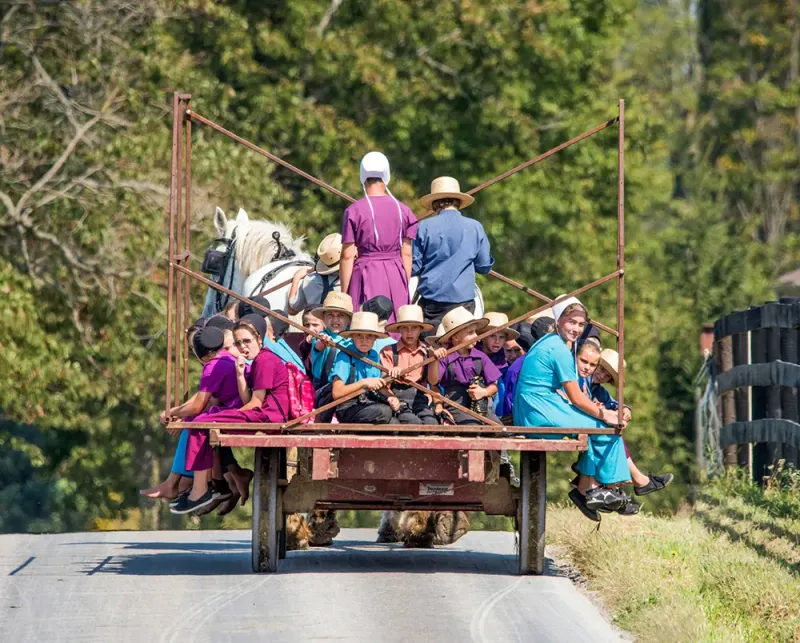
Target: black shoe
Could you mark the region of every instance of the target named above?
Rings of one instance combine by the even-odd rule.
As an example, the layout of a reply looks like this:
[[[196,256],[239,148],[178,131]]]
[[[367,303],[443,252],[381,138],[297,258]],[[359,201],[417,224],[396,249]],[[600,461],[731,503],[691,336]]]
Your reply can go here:
[[[191,488],[179,493],[177,497],[169,502],[169,506],[172,507],[180,503],[182,499],[187,498],[190,493]]]
[[[601,486],[587,491],[586,496],[586,503],[589,508],[595,510],[605,509],[609,511],[615,511],[623,507],[626,502],[630,500],[629,496],[609,488]]]
[[[577,476],[571,480],[569,484],[571,489],[577,489],[577,488],[579,484],[579,475]]]
[[[641,506],[629,500],[625,505],[616,511],[619,514],[625,516],[632,516],[637,514],[640,512]]]
[[[212,480],[209,484],[209,489],[212,493],[214,501],[224,502],[232,497],[232,493],[229,486],[226,481],[223,480],[224,486],[218,481]]]
[[[572,489],[568,495],[570,499],[583,514],[587,518],[595,522],[600,522],[601,518],[595,510],[588,507],[586,502],[586,498],[576,489]]]
[[[211,489],[208,489],[206,493],[198,499],[194,501],[189,499],[188,495],[177,504],[170,508],[171,513],[180,515],[194,512],[215,502]]]
[[[578,468],[578,462],[576,461],[571,465],[571,469],[575,474],[579,476],[580,474],[580,472]]]
[[[634,491],[637,496],[641,496],[664,489],[667,486],[672,482],[674,477],[672,473],[668,473],[663,475],[649,475],[649,482],[643,486],[635,486]]]

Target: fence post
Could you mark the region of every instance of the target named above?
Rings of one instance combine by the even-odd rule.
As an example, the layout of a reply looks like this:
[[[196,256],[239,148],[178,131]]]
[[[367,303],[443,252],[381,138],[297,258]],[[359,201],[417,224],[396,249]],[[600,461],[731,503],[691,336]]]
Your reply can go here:
[[[736,411],[733,391],[727,391],[721,395],[721,409],[722,423],[723,427],[732,423],[736,420]],[[733,367],[733,344],[731,336],[727,336],[719,340],[720,372],[725,372]],[[726,469],[737,466],[737,444],[724,446],[724,456],[723,461]]]

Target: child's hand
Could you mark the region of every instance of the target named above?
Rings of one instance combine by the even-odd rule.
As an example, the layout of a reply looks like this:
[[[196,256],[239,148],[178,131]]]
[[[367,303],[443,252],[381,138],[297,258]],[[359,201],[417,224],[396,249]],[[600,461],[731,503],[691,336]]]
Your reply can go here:
[[[166,426],[168,424],[169,420],[169,416],[168,416],[166,411],[162,411],[160,415],[160,423]]]
[[[438,348],[433,351],[433,354],[437,359],[442,360],[446,358],[447,356],[447,349],[445,348]]]
[[[392,410],[395,412],[399,411],[401,404],[400,399],[395,396],[389,396],[388,399],[388,403]]]
[[[468,393],[473,400],[479,400],[488,397],[487,389],[476,384],[471,384],[467,389]]]
[[[321,338],[317,338],[314,347],[317,351],[322,351],[325,349],[326,345],[325,341],[320,337]]]
[[[243,376],[245,372],[246,364],[246,358],[241,354],[237,357],[236,368],[237,376]]]
[[[398,378],[402,370],[400,367],[394,367],[389,370],[389,374],[391,378]]]
[[[369,390],[374,391],[378,390],[384,387],[386,382],[381,378],[366,378],[361,380],[361,384]]]
[[[631,410],[626,407],[624,407],[622,412],[622,416],[623,420],[625,423],[630,422],[631,418]]]
[[[602,421],[610,426],[616,426],[621,424],[618,411],[612,411],[607,409],[603,409],[602,416]]]
[[[169,435],[174,436],[178,436],[182,430],[182,428],[180,427],[170,427],[172,428],[167,428],[167,431]],[[174,421],[178,421],[177,417]]]

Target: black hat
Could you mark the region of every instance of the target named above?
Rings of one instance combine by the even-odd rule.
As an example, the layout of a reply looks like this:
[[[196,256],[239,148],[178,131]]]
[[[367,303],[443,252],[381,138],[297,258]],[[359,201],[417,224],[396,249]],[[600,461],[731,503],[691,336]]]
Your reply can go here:
[[[534,343],[533,337],[531,331],[532,324],[525,322],[520,322],[512,327],[520,334],[516,339],[517,343],[522,347],[526,353]]]
[[[555,323],[554,317],[540,317],[531,324],[531,335],[534,343],[546,335]]]
[[[265,319],[261,314],[256,313],[252,313],[240,318],[239,322],[246,322],[253,326],[262,338],[262,339],[266,337],[267,323]]]
[[[274,335],[276,340],[278,340],[285,334],[289,327],[288,323],[282,320],[272,316],[269,316]],[[287,311],[278,309],[280,310],[273,311],[275,312],[284,316],[284,317],[288,317]]]
[[[193,341],[193,348],[197,357],[201,359],[209,354],[217,351],[222,348],[224,341],[224,334],[219,328],[211,327],[205,327],[195,334]]]
[[[246,316],[254,313],[263,316],[266,314],[261,311],[256,309],[246,302],[240,301],[237,310],[238,318],[241,319]],[[270,307],[269,301],[264,297],[258,296],[248,298],[255,302],[267,308]]]
[[[392,301],[387,296],[379,295],[368,300],[362,304],[361,309],[364,312],[370,312],[375,313],[378,317],[379,321],[388,321],[394,309]]]
[[[223,315],[219,314],[211,317],[207,319],[206,323],[206,327],[211,327],[218,328],[222,330],[231,330],[235,327],[235,323]]]
[[[199,331],[205,327],[207,323],[208,319],[206,318],[198,318],[188,329],[187,327],[186,332],[187,336],[193,332]]]

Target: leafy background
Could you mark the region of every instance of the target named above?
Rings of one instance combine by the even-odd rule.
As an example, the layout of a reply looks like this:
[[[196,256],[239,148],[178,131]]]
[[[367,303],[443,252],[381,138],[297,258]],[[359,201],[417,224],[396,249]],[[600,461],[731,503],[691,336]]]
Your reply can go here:
[[[164,398],[166,221],[172,91],[191,92],[194,109],[352,195],[359,194],[358,160],[369,149],[384,150],[393,164],[393,192],[411,204],[435,176],[449,173],[470,187],[617,114],[617,99],[626,99],[626,327],[630,401],[636,416],[625,437],[643,469],[672,470],[682,482],[691,479],[693,379],[701,364],[697,337],[702,323],[774,296],[778,276],[796,267],[798,252],[797,171],[800,154],[798,76],[799,29],[796,3],[701,0],[464,0],[404,2],[397,0],[309,0],[305,2],[65,0],[61,3],[21,1],[5,7],[0,26],[0,293],[0,531],[45,531],[92,528],[189,526],[139,498],[136,490],[165,476],[173,443],[156,421]],[[612,128],[484,191],[467,214],[481,219],[489,233],[498,271],[554,296],[615,269],[616,137]],[[343,202],[201,125],[193,129],[193,248],[201,250],[212,236],[213,206],[287,222],[313,246],[340,223]],[[490,307],[519,315],[535,302],[497,281],[480,281]],[[614,287],[611,283],[584,296],[594,317],[614,322]],[[646,505],[651,511],[674,511],[687,495],[680,483]],[[550,466],[551,493],[562,496],[567,478],[565,458]],[[245,524],[247,508],[225,524]],[[199,313],[203,291],[195,290],[193,312]]]

